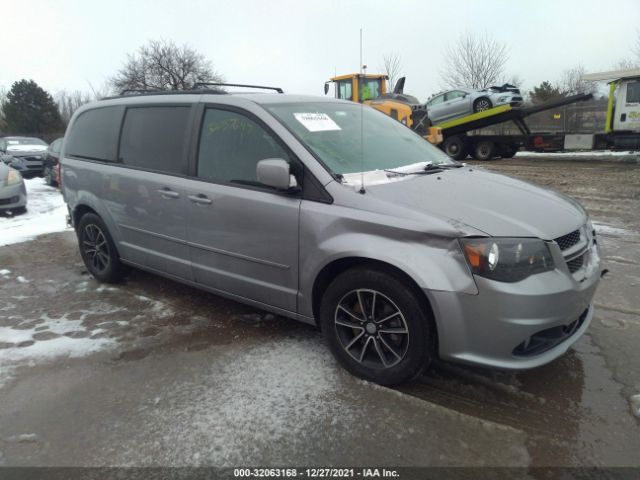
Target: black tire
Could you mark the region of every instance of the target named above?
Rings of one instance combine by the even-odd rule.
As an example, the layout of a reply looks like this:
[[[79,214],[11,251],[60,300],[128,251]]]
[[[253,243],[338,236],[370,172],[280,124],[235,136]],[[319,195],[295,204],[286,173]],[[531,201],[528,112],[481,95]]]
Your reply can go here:
[[[494,158],[496,153],[496,147],[494,142],[487,140],[482,140],[475,143],[474,147],[474,151],[473,155],[476,160],[486,161]]]
[[[473,104],[473,112],[476,113],[483,111],[485,111],[493,107],[492,103],[490,99],[486,97],[481,97],[477,99],[476,99]]]
[[[443,149],[446,154],[453,159],[459,161],[464,159],[468,156],[468,151],[467,144],[461,136],[456,135],[447,138],[443,144]]]
[[[507,147],[502,150],[500,157],[504,158],[513,158],[519,150],[517,147]]]
[[[25,206],[21,206],[23,207],[19,207],[12,210],[12,214],[15,216],[17,215],[21,215],[27,213],[27,207]]]
[[[397,385],[415,378],[429,363],[432,353],[433,324],[430,313],[423,305],[413,287],[398,275],[368,268],[354,268],[341,274],[332,282],[324,293],[319,310],[319,319],[322,330],[332,352],[342,366],[353,375],[383,385]],[[361,317],[362,310],[374,314]],[[393,316],[395,309],[399,312]]]
[[[54,180],[53,171],[53,167],[49,166],[47,166],[46,168],[45,166],[43,173],[44,173],[44,177],[47,185],[52,186],[56,186],[57,184],[58,183]]]
[[[98,281],[108,283],[115,283],[122,279],[122,274],[123,268],[116,248],[112,238],[106,226],[102,220],[98,215],[91,213],[87,213],[81,217],[77,227],[77,234],[81,256],[88,270]]]

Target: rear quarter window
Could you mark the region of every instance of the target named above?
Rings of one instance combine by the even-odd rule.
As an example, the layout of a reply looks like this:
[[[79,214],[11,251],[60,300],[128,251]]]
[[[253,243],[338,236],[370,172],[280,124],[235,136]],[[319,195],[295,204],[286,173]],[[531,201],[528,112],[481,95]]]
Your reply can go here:
[[[119,132],[124,108],[119,106],[90,109],[80,114],[75,120],[67,136],[65,154],[68,155],[87,159],[103,161],[116,161]]]
[[[152,106],[148,107],[133,107],[127,109],[122,130],[119,159],[124,165],[168,173],[179,174],[187,174],[186,150],[189,134],[190,106]]]

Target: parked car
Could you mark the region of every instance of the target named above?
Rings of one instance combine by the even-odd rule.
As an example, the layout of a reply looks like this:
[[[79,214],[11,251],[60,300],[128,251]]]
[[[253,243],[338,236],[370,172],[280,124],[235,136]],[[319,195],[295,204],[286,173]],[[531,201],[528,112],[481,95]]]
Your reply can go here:
[[[26,178],[42,175],[43,169],[43,165],[42,158],[47,148],[47,143],[38,138],[30,137],[5,137],[0,140],[0,150],[3,154],[2,160],[13,168],[17,170]]]
[[[10,211],[15,214],[26,213],[27,199],[27,194],[24,182],[20,172],[0,162],[0,211]]]
[[[480,89],[462,88],[439,93],[428,100],[426,105],[429,118],[434,125],[446,121],[487,110],[494,107],[502,105],[510,105],[514,107],[522,107],[523,99],[518,88],[508,84],[503,85],[491,87],[484,89]]]
[[[47,184],[51,186],[59,186],[59,176],[58,178],[59,171],[58,167],[60,151],[63,141],[63,137],[55,140],[49,145],[43,156],[43,175]]]
[[[601,271],[600,249],[587,213],[576,201],[542,187],[458,163],[400,123],[372,108],[341,100],[279,94],[232,95],[203,90],[180,93],[135,95],[104,100],[79,108],[70,122],[61,153],[62,189],[87,270],[100,282],[119,281],[123,265],[136,267],[288,317],[319,326],[338,361],[353,374],[383,384],[396,384],[415,377],[433,358],[508,369],[532,368],[549,362],[563,354],[587,330],[594,313],[592,301]]]

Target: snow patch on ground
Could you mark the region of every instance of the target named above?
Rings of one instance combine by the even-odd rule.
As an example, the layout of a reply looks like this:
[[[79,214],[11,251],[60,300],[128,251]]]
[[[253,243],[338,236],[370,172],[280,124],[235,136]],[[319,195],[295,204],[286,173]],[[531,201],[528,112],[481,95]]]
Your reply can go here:
[[[560,157],[558,158],[567,157],[616,157],[634,155],[640,156],[640,152],[636,151],[578,151],[556,152],[542,152],[520,151],[514,156],[519,157]]]
[[[43,178],[25,179],[27,194],[27,213],[15,216],[0,215],[0,246],[27,241],[43,234],[67,230],[66,221],[67,210],[60,191],[53,187],[47,186]]]
[[[0,275],[7,276],[11,273],[11,271],[7,269],[0,269]]]
[[[176,464],[189,457],[196,464],[200,461],[220,466],[237,464],[244,459],[270,455],[264,450],[284,439],[319,437],[331,426],[351,424],[360,414],[360,409],[346,401],[342,401],[341,373],[324,345],[317,338],[307,339],[285,339],[251,348],[240,355],[228,353],[228,361],[219,361],[205,374],[168,387],[163,399],[151,397],[148,403],[141,407],[153,431],[152,436],[157,444],[171,441],[170,458],[163,458],[162,462]],[[122,452],[135,451],[140,439],[131,438],[131,449],[123,447]],[[171,421],[167,421],[168,413],[178,411],[180,415],[170,414]],[[120,463],[128,464],[129,458],[121,458]]]
[[[636,232],[622,228],[614,227],[610,225],[596,222],[592,223],[598,234],[610,235],[623,236],[632,235]]]
[[[58,318],[53,318],[44,312],[39,318],[25,320],[12,327],[0,326],[0,388],[10,380],[16,367],[25,364],[31,365],[45,362],[57,357],[82,357],[116,345],[116,340],[109,338],[97,338],[104,330],[95,326],[88,328],[83,325],[86,316],[102,313],[116,313],[126,309],[119,307],[107,307],[103,305],[97,305],[95,309],[82,311],[78,319],[69,319],[66,314]]]

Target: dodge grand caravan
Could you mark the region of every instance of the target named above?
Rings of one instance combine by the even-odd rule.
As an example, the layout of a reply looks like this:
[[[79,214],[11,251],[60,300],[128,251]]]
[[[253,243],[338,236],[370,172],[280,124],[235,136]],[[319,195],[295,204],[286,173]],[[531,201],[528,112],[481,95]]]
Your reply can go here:
[[[562,355],[586,331],[593,316],[592,299],[601,273],[598,240],[585,210],[571,198],[524,182],[451,161],[447,156],[398,122],[370,108],[341,100],[279,94],[228,94],[208,90],[166,94],[144,94],[111,98],[79,108],[71,121],[61,153],[63,192],[78,239],[81,255],[90,273],[101,282],[118,281],[126,264],[320,327],[336,359],[353,374],[384,384],[396,384],[414,377],[434,358],[505,369],[523,369],[542,365]]]

